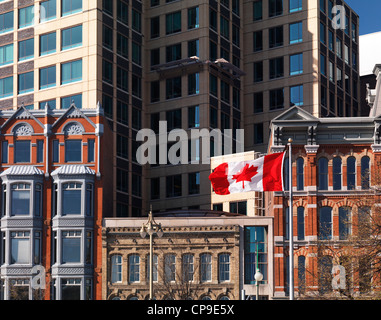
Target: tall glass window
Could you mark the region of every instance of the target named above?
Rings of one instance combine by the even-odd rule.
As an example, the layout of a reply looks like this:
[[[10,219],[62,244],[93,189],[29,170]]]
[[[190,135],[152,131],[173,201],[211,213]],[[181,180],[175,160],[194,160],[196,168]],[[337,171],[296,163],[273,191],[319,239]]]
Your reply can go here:
[[[192,254],[184,254],[182,258],[182,266],[183,278],[183,282],[187,283],[185,282],[193,281],[194,277],[194,255]]]
[[[188,29],[192,29],[200,27],[199,26],[199,9],[198,7],[195,7],[188,9]]]
[[[122,256],[120,255],[113,255],[111,258],[111,283],[117,283],[122,282]]]
[[[318,164],[319,182],[319,190],[328,190],[328,160],[325,158],[323,157],[318,160]]]
[[[61,67],[61,84],[65,84],[83,80],[82,79],[82,59],[81,59],[79,60],[78,60],[62,64]]]
[[[200,276],[201,278],[201,282],[207,282],[212,280],[212,259],[211,254],[201,254],[200,258],[201,268],[201,272]]]
[[[296,162],[297,168],[297,190],[299,191],[304,190],[304,159],[302,158],[298,158]]]
[[[342,186],[342,161],[340,157],[335,157],[333,160],[333,190],[341,190]]]
[[[297,12],[302,10],[302,0],[289,0],[289,11],[290,13]]]
[[[31,142],[28,140],[19,140],[14,142],[14,162],[17,163],[29,163],[31,160]]]
[[[45,34],[40,36],[40,54],[41,56],[53,53],[57,52],[56,51],[56,32],[52,32],[52,33]]]
[[[11,216],[28,215],[30,214],[30,206],[31,188],[30,184],[18,183],[14,184],[12,184],[11,189]]]
[[[347,240],[351,232],[351,208],[349,207],[340,207],[339,210],[339,239],[342,240]]]
[[[46,1],[40,2],[41,9],[40,10],[40,21],[43,22],[51,20],[56,18],[56,0],[48,0]]]
[[[63,231],[62,234],[62,263],[80,263],[81,261],[81,231]]]
[[[2,66],[13,63],[13,52],[14,52],[13,48],[13,44],[9,44],[0,47],[0,66]]]
[[[18,75],[18,93],[21,94],[33,91],[34,89],[34,72],[32,71],[30,72],[29,72],[21,74]]]
[[[166,15],[166,35],[181,31],[181,11],[176,12],[172,13]]]
[[[354,157],[349,157],[347,160],[347,190],[355,190],[356,188],[356,158]]]
[[[129,256],[129,282],[139,282],[140,280],[140,256],[135,254]]]
[[[302,74],[303,72],[303,54],[301,53],[299,54],[295,54],[290,56],[290,75],[295,75]]]
[[[263,279],[265,282],[268,278],[268,274],[267,269],[268,262],[267,233],[267,229],[264,227],[257,227],[252,226],[248,227],[245,227],[244,232],[244,284],[255,284],[256,282],[254,277],[257,267],[263,275]]]
[[[319,237],[318,235],[319,240],[331,240],[332,238],[332,208],[330,207],[323,207],[319,209]]]
[[[301,22],[298,22],[290,24],[289,29],[290,27],[290,44],[292,44],[299,43],[303,41],[303,23]]]
[[[361,185],[363,190],[366,190],[370,188],[370,159],[368,156],[364,156],[361,160]]]
[[[299,86],[294,86],[290,87],[290,104],[291,106],[295,105],[297,106],[301,106],[304,104],[303,91],[303,85],[297,85]]]
[[[0,98],[3,98],[14,95],[13,94],[13,76],[9,77],[5,77],[7,78],[0,79]]]
[[[76,183],[72,182],[70,183],[66,183],[62,185],[62,215],[80,215],[81,213],[81,195],[82,187],[81,183]]]
[[[297,210],[297,228],[298,240],[304,240],[305,238],[305,220],[304,216],[305,212],[304,207],[298,207]]]
[[[262,20],[263,16],[263,5],[262,0],[258,0],[253,2],[253,21],[257,21]]]
[[[18,27],[21,28],[27,27],[32,25],[34,21],[34,7],[33,5],[31,6],[19,9],[18,22]]]
[[[12,11],[2,14],[0,14],[0,34],[12,31],[14,27],[14,16],[13,9]]]
[[[228,254],[220,254],[219,257],[219,281],[222,282],[226,281],[230,281],[230,255]]]
[[[172,254],[169,254],[165,256],[164,263],[164,276],[165,282],[171,282],[176,280],[176,256]]]

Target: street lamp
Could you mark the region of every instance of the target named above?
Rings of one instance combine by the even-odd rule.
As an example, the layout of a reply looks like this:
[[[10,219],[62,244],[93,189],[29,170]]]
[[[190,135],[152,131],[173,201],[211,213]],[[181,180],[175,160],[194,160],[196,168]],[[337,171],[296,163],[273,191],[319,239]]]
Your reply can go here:
[[[156,223],[153,217],[152,209],[151,205],[148,220],[144,225],[144,222],[141,228],[140,232],[141,238],[145,238],[147,234],[148,233],[150,240],[150,248],[149,281],[149,287],[150,293],[149,299],[152,300],[153,298],[153,234],[154,236],[155,232],[160,239],[163,235],[163,231],[161,225]]]

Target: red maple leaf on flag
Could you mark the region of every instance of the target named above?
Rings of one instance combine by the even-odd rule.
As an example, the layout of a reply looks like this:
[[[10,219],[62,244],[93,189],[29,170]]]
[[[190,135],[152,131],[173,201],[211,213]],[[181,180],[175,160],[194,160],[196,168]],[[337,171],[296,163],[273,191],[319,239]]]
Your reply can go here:
[[[242,182],[244,189],[244,182],[246,181],[251,182],[252,178],[258,173],[257,171],[258,167],[251,166],[250,168],[249,164],[245,164],[247,165],[238,173],[239,174],[233,175],[233,179],[238,183],[238,182]]]

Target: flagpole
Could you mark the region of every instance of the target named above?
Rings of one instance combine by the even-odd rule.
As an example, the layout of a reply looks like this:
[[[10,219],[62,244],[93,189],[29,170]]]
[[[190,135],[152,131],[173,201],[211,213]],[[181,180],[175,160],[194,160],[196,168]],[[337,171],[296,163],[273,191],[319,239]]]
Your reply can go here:
[[[293,196],[292,173],[292,144],[293,140],[290,138],[288,139],[289,153],[289,292],[290,290],[289,296],[290,300],[294,300],[294,259],[293,236]]]

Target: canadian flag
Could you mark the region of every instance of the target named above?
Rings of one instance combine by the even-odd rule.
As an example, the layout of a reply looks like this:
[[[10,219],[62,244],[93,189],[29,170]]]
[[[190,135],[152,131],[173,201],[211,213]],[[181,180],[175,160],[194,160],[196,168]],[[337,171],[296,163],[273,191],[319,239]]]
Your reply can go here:
[[[238,162],[224,163],[215,168],[209,177],[215,193],[221,195],[226,195],[234,193],[238,193],[254,191],[262,192],[263,191],[283,191],[283,161],[284,163],[285,152],[268,155],[254,160]]]

